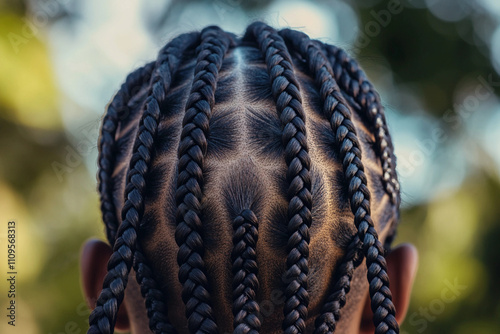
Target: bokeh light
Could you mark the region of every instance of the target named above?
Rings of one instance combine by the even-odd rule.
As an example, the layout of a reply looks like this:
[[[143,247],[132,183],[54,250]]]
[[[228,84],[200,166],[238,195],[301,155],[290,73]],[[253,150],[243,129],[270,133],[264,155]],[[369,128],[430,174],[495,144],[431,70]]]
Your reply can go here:
[[[175,35],[214,24],[240,35],[251,21],[260,19],[278,28],[293,27],[323,41],[343,47],[357,58],[380,92],[395,145],[403,194],[403,209],[397,242],[413,242],[420,251],[420,263],[408,317],[402,328],[408,333],[496,333],[500,327],[500,272],[497,256],[500,250],[500,178],[500,99],[500,1],[494,0],[374,0],[359,2],[344,0],[320,1],[286,0],[146,1],[61,1],[57,0],[27,1],[0,0],[0,158],[0,219],[3,224],[13,218],[19,225],[19,328],[20,333],[63,333],[72,328],[86,332],[89,313],[81,294],[78,263],[81,243],[88,237],[104,237],[96,188],[98,126],[106,105],[131,70],[154,58],[159,49]],[[441,292],[455,282],[463,287],[452,302],[443,302]],[[423,322],[422,310],[430,310],[442,307]],[[2,321],[0,333],[15,333]],[[7,234],[2,229],[0,235],[2,246]],[[7,299],[2,292],[0,306]]]

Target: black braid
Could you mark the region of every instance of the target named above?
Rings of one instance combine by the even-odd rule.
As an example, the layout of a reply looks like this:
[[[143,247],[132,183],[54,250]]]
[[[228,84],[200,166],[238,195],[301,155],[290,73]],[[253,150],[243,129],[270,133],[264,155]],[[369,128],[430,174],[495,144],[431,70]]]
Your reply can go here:
[[[165,303],[166,299],[163,293],[156,282],[153,272],[149,267],[138,243],[135,254],[134,268],[136,272],[136,278],[141,287],[141,293],[145,299],[149,322],[150,329],[154,334],[176,333],[175,329],[169,322],[167,308]],[[158,61],[161,65],[159,66],[158,71],[162,80],[163,88],[166,94],[170,89],[174,74],[178,67],[184,51],[186,51],[187,45],[192,45],[198,38],[198,34],[193,34],[181,35],[179,39],[171,42],[160,54]],[[159,105],[164,100],[165,95],[162,100],[158,100]]]
[[[136,273],[136,281],[140,284],[142,296],[145,298],[146,307],[149,320],[149,326],[152,332],[156,334],[175,334],[176,332],[175,328],[169,323],[165,296],[158,286],[153,273],[149,266],[145,257],[140,250],[140,245],[138,245],[135,253],[133,266]]]
[[[316,318],[314,334],[330,334],[335,332],[336,325],[340,318],[340,310],[346,305],[346,296],[350,289],[350,284],[354,271],[361,263],[363,259],[362,248],[362,243],[357,234],[352,239],[349,245],[342,261],[338,268],[333,281],[335,282],[323,305],[320,315]]]
[[[182,298],[186,306],[186,315],[188,319],[188,326],[191,333],[217,333],[217,327],[210,301],[210,297],[203,258],[204,250],[202,237],[201,208],[203,181],[203,163],[207,148],[207,136],[209,129],[209,122],[214,104],[214,95],[218,73],[222,64],[223,59],[231,42],[230,37],[217,27],[207,27],[201,33],[201,44],[197,50],[197,61],[195,69],[195,75],[186,107],[178,153],[179,160],[178,165],[177,190],[175,195],[177,204],[177,226],[175,234],[175,238],[179,248],[177,259],[180,268],[179,279],[183,287]]]
[[[324,109],[325,115],[329,121],[338,141],[345,175],[349,185],[348,190],[351,209],[355,217],[355,224],[358,229],[358,236],[363,242],[363,250],[367,258],[368,278],[370,285],[371,308],[374,313],[374,322],[376,329],[375,333],[399,333],[399,327],[395,317],[395,310],[392,300],[384,255],[384,249],[379,240],[370,215],[370,194],[361,158],[361,152],[356,134],[355,127],[351,120],[351,114],[333,77],[333,72],[327,59],[318,45],[310,40],[308,36],[302,33],[286,29],[280,32],[287,41],[297,49],[308,62],[311,71],[314,75],[324,102]]]
[[[143,194],[146,184],[145,179],[153,153],[153,144],[157,131],[157,127],[160,114],[160,104],[165,98],[166,92],[170,87],[173,73],[179,64],[179,56],[193,43],[185,41],[196,37],[192,34],[180,36],[166,46],[156,63],[157,69],[152,79],[152,83],[149,95],[145,102],[145,110],[140,122],[129,170],[127,176],[126,197],[122,212],[122,222],[118,229],[112,255],[108,263],[108,272],[104,280],[103,289],[97,301],[96,306],[89,318],[90,325],[88,333],[113,333],[118,309],[123,299],[134,257],[138,256],[136,263],[137,270],[141,269],[141,265],[145,268],[139,275],[138,280],[142,282],[151,280],[150,271],[141,260],[140,253],[136,253],[137,247],[137,234],[144,210]],[[150,291],[154,286],[149,284],[142,287],[143,292],[150,301],[163,298],[160,293]],[[168,328],[166,321],[166,314],[162,317],[153,317],[151,324],[154,330]],[[156,310],[151,303],[148,308],[148,313],[154,314]]]
[[[335,77],[338,82],[340,87],[350,94],[362,108],[364,113],[371,121],[373,130],[376,136],[376,142],[380,153],[385,190],[390,196],[392,202],[398,211],[401,200],[400,187],[396,170],[396,158],[392,141],[385,118],[384,108],[380,100],[380,97],[362,69],[360,68],[358,63],[343,50],[335,46],[326,44],[319,42],[318,44],[322,47],[331,63]],[[396,229],[397,221],[394,222],[384,244],[384,248],[389,250],[396,234]]]
[[[309,229],[312,220],[311,211],[312,203],[310,169],[310,160],[307,144],[304,112],[302,107],[299,86],[293,70],[293,63],[283,40],[274,29],[262,23],[258,22],[249,26],[245,38],[254,37],[257,41],[264,55],[271,81],[273,95],[277,104],[277,110],[281,120],[283,128],[282,140],[285,147],[285,159],[288,167],[287,178],[289,185],[287,197],[289,201],[288,214],[289,221],[288,226],[289,239],[287,245],[289,253],[286,262],[286,273],[287,285],[285,291],[286,301],[284,307],[284,314],[283,329],[285,333],[304,333],[306,328],[307,310],[309,299],[307,284],[309,248]]]
[[[380,153],[383,172],[383,178],[387,193],[391,196],[392,201],[398,208],[400,201],[400,187],[396,172],[396,160],[392,141],[388,129],[385,117],[384,109],[381,103],[379,95],[367,78],[364,72],[359,66],[357,62],[353,59],[343,50],[334,46],[321,43],[326,54],[331,64],[335,79],[341,88],[348,92],[362,108],[365,114],[371,122],[376,138],[376,142]]]
[[[256,294],[259,284],[257,276],[256,245],[258,237],[258,221],[256,216],[251,210],[247,209],[241,212],[233,221],[233,230],[234,228],[232,257],[233,267],[233,304],[234,326],[234,334],[258,334],[261,326],[259,304],[255,301]]]
[[[133,92],[138,88],[145,84],[149,84],[150,77],[156,62],[151,62],[146,65],[129,74],[119,90],[108,107],[106,114],[103,119],[100,132],[98,164],[99,168],[98,175],[99,190],[100,196],[102,217],[106,228],[107,237],[110,244],[114,244],[116,233],[119,223],[117,219],[116,210],[113,200],[113,187],[111,175],[115,164],[116,145],[115,136],[118,125],[121,119],[128,114],[129,110],[127,104]]]

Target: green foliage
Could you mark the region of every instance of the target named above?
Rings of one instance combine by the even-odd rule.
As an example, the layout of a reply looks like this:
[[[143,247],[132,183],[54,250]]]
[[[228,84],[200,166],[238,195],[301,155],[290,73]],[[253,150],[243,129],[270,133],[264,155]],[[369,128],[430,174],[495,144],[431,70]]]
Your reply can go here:
[[[89,171],[83,162],[70,166],[60,178],[54,168],[54,161],[68,167],[68,149],[73,143],[63,129],[58,102],[61,95],[54,81],[52,65],[43,38],[32,37],[17,54],[9,38],[9,33],[21,34],[25,21],[26,2],[22,1],[0,1],[0,199],[0,220],[2,224],[13,218],[19,223],[20,253],[19,301],[21,306],[19,331],[25,333],[86,332],[88,311],[83,301],[79,280],[79,254],[82,243],[89,237],[104,237],[93,171]],[[397,242],[413,242],[419,250],[420,262],[408,318],[401,328],[408,333],[494,333],[500,328],[500,267],[497,255],[500,251],[500,184],[498,171],[492,171],[489,158],[479,156],[461,188],[417,205],[408,205],[403,211]],[[380,79],[370,66],[376,63],[384,64],[394,77],[395,90],[392,95],[399,96],[398,87],[411,87],[411,92],[425,110],[426,116],[441,117],[454,105],[457,84],[466,78],[497,76],[489,58],[488,46],[473,36],[473,20],[477,20],[477,12],[456,22],[446,22],[437,18],[426,8],[406,8],[391,17],[391,22],[372,38],[367,46],[359,49],[356,56],[376,81]],[[348,3],[358,12],[361,30],[374,19],[373,13],[387,8],[387,1],[371,1],[372,7],[361,7],[357,1]],[[443,299],[443,291],[456,280],[463,287],[451,302]],[[269,2],[255,0],[242,3],[244,11],[253,11],[266,8]],[[454,131],[453,140],[467,138],[465,132],[447,128],[449,132]],[[496,26],[497,22],[486,13],[482,13],[485,25]],[[409,113],[404,99],[395,107],[403,113]],[[3,320],[0,324],[0,333],[10,333]],[[175,6],[186,6],[196,1],[174,2]],[[5,297],[2,292],[0,304],[4,305]]]

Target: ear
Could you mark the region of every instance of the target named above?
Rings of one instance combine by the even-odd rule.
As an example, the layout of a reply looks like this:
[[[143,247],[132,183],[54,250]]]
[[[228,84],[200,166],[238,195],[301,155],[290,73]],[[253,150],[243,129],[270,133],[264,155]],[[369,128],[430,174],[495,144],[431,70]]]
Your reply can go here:
[[[411,292],[418,265],[418,254],[416,248],[410,244],[403,244],[391,250],[386,257],[387,267],[390,283],[390,287],[392,294],[392,298],[396,311],[396,319],[400,325],[403,322],[407,312],[409,304]],[[361,321],[360,330],[360,334],[365,334],[374,333],[375,329],[373,322],[373,314],[370,305],[370,297],[367,295]]]
[[[95,239],[90,239],[84,244],[81,255],[81,275],[84,294],[89,308],[94,309],[96,305],[96,301],[102,289],[105,276],[107,272],[107,263],[113,252],[110,246],[105,242]],[[130,331],[130,323],[124,299],[119,309],[115,326],[115,330],[120,331]]]

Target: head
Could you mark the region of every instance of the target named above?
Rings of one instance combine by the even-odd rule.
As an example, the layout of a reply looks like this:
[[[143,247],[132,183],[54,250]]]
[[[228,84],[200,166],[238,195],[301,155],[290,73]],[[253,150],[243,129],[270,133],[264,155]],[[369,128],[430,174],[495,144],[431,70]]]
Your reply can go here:
[[[93,311],[89,319],[91,333],[108,333],[114,330],[130,330],[134,333],[259,333],[370,333],[397,333],[406,310],[416,265],[416,253],[410,245],[390,250],[398,222],[400,198],[392,144],[379,96],[356,62],[339,48],[309,39],[305,34],[288,29],[277,31],[262,23],[253,23],[241,39],[214,26],[175,38],[160,51],[157,60],[130,74],[109,105],[103,120],[99,145],[99,189],[108,242],[92,240],[85,245],[82,256],[83,289]]]

